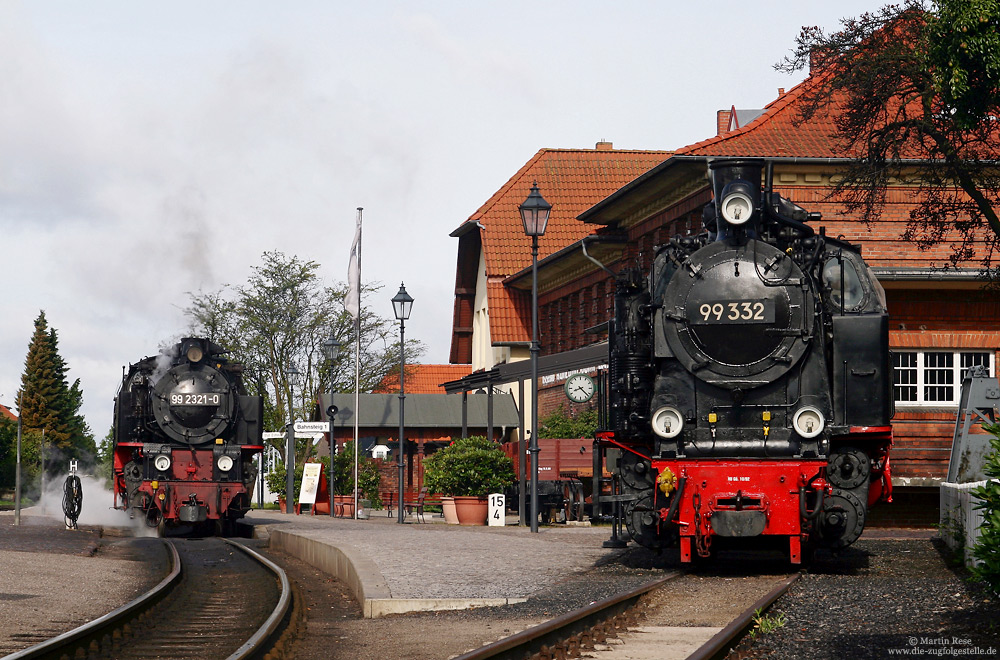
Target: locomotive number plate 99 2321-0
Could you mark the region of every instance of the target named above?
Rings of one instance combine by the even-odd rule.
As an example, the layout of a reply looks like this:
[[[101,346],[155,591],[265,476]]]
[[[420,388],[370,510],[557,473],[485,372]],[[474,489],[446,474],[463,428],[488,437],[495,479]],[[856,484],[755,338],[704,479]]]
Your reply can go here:
[[[186,394],[170,394],[170,405],[175,406],[218,406],[221,402],[221,395],[218,393],[190,393]]]
[[[688,322],[695,324],[769,324],[775,321],[775,308],[773,300],[763,300],[738,300],[708,301],[688,306]]]

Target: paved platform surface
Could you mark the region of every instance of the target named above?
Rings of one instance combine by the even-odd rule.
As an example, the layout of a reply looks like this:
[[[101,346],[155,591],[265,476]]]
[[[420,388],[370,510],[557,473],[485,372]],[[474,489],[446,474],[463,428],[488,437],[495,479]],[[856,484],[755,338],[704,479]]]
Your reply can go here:
[[[254,536],[268,538],[271,546],[291,554],[347,582],[362,604],[366,618],[410,611],[452,609],[523,602],[533,593],[564,579],[567,575],[587,570],[598,561],[620,551],[601,547],[610,535],[610,527],[540,527],[538,534],[513,524],[503,527],[471,527],[450,525],[429,515],[425,524],[408,517],[404,525],[376,510],[368,520],[333,518],[327,515],[283,514],[272,511],[252,511],[244,520],[254,526]]]

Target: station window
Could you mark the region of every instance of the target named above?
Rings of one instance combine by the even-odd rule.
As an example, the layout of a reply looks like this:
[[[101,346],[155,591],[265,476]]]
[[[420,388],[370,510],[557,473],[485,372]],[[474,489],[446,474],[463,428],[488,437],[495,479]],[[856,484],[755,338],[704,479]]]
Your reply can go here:
[[[987,366],[990,376],[996,376],[994,354],[990,351],[960,352],[938,351],[894,351],[893,356],[894,363],[893,394],[896,403],[902,405],[931,406],[958,405],[961,393],[961,384],[967,370],[973,366]]]

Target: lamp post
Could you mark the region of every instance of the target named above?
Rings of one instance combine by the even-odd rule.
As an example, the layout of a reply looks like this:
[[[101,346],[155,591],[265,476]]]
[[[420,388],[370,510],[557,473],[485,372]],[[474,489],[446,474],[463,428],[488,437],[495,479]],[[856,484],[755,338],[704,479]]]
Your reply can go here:
[[[532,335],[530,350],[531,374],[531,435],[529,452],[531,461],[530,474],[531,505],[530,510],[530,531],[537,534],[539,513],[538,490],[538,356],[540,350],[538,336],[538,306],[537,273],[538,238],[544,234],[552,206],[540,194],[537,182],[533,182],[529,195],[519,208],[525,234],[532,238],[532,301],[531,305]]]
[[[294,398],[293,380],[300,374],[294,366],[290,366],[286,371],[286,375],[289,385],[289,396],[288,409],[289,420],[286,431],[286,450],[285,457],[286,479],[286,514],[294,514]]]
[[[393,308],[396,319],[400,321],[400,365],[399,402],[398,467],[398,523],[402,524],[404,520],[403,508],[404,504],[404,450],[405,446],[404,431],[404,414],[405,392],[404,382],[405,362],[405,346],[404,329],[405,321],[409,317],[414,299],[407,293],[402,282],[400,289],[392,299]]]
[[[18,403],[18,418],[16,448],[15,487],[15,515],[14,524],[18,526],[21,524],[21,493],[22,487],[21,460],[22,438],[23,405],[23,388],[19,394]]]
[[[333,404],[334,386],[334,361],[338,356],[342,344],[335,339],[332,334],[322,343],[322,352],[330,363],[330,402],[327,412],[329,426],[330,454],[330,460],[328,484],[328,489],[330,501],[330,516],[334,518],[334,461],[336,442],[335,444],[333,422],[337,409]]]

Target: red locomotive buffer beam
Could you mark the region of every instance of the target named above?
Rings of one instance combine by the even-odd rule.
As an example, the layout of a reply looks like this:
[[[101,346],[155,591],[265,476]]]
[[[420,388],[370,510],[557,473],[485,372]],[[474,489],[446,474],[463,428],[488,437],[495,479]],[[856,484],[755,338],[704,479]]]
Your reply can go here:
[[[802,517],[812,515],[812,509],[830,489],[820,475],[826,466],[826,460],[799,461],[685,460],[655,461],[651,463],[660,476],[659,484],[672,481],[674,477],[685,484],[673,521],[679,527],[681,560],[686,563],[692,561],[692,545],[702,557],[708,555],[712,536],[738,537],[769,536],[788,536],[792,564],[801,563]],[[808,500],[803,506],[802,497],[804,492]],[[664,508],[660,518],[668,513]]]

